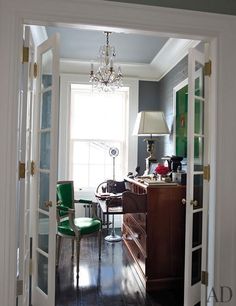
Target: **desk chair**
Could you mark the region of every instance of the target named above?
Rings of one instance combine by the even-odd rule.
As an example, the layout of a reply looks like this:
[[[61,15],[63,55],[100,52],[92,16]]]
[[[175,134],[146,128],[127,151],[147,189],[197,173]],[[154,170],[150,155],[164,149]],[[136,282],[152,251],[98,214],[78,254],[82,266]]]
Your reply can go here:
[[[95,195],[99,198],[101,198],[106,199],[107,209],[108,211],[109,207],[113,207],[122,206],[121,195],[126,189],[125,182],[123,181],[108,180],[99,184],[96,190],[96,194]],[[105,240],[109,242],[117,242],[122,240],[122,237],[118,235],[115,233],[114,220],[114,214],[112,214],[112,229],[110,235],[106,236]],[[109,223],[109,214],[107,214],[107,226]]]
[[[72,240],[72,259],[74,255],[74,242],[76,242],[76,246],[77,280],[79,276],[79,268],[80,246],[80,242],[83,237],[92,234],[97,233],[99,241],[99,261],[101,258],[101,221],[96,215],[96,205],[98,204],[91,201],[81,199],[76,201],[74,198],[74,190],[73,181],[58,181],[57,186],[57,226],[57,258],[56,262],[58,267],[59,261],[61,242],[61,238],[68,238]],[[92,205],[92,218],[83,217],[75,218],[75,203],[88,204]]]

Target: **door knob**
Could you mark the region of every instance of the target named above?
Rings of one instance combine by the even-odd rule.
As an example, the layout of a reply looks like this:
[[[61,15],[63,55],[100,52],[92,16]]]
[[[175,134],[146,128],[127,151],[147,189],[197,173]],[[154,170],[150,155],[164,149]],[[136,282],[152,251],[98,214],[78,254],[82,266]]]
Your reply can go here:
[[[45,201],[44,203],[45,207],[50,208],[48,207],[52,207],[52,201]]]
[[[196,200],[191,200],[190,203],[192,205],[195,207],[199,206],[198,205],[198,201]]]
[[[182,204],[185,205],[186,205],[186,199],[184,197],[182,200]]]

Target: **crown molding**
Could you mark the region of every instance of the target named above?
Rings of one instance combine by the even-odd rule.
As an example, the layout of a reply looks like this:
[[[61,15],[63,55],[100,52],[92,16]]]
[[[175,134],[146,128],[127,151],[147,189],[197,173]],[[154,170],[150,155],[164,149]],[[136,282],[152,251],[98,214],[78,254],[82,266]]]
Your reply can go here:
[[[195,48],[200,42],[195,40],[180,39],[170,38],[163,47],[150,64],[134,63],[119,63],[121,67],[122,71],[125,76],[130,77],[136,78],[144,80],[153,80],[158,81],[162,79],[177,63],[185,57],[188,53],[189,48]],[[89,75],[91,62],[89,61],[82,61],[74,59],[60,58],[60,73],[74,73],[85,74]],[[95,68],[100,63],[95,63]]]
[[[190,48],[194,48],[195,47],[201,42],[197,40],[179,39],[173,38],[169,38],[168,40],[160,51],[155,57],[151,63],[150,66],[155,68],[158,74],[157,77],[158,80],[162,79],[171,69],[175,67],[177,63],[181,60],[187,55]]]

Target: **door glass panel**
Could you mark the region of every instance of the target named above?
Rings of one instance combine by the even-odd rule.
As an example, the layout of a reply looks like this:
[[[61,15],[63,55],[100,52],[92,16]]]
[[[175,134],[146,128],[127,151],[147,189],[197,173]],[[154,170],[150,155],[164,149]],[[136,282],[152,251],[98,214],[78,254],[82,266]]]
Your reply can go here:
[[[48,294],[48,260],[45,256],[38,252],[38,267],[37,265],[38,271],[38,287],[46,294]]]
[[[45,205],[45,201],[48,201],[49,199],[49,174],[47,173],[40,173],[39,191],[39,207],[40,209],[48,211],[48,209]]]
[[[195,212],[193,215],[193,225],[192,242],[192,246],[193,248],[199,245],[201,245],[202,241],[202,212]]]
[[[39,248],[47,253],[48,251],[48,244],[49,226],[49,218],[47,215],[40,213],[39,212],[38,223],[38,248]]]
[[[192,252],[192,273],[191,284],[193,285],[201,280],[201,258],[202,250],[201,248]]]
[[[52,95],[51,91],[46,91],[48,92],[44,92],[42,96],[42,110],[41,119],[42,117],[41,124],[41,129],[51,128],[51,95]]]
[[[52,50],[49,50],[43,54],[42,55],[42,69],[41,78],[42,90],[47,88],[51,86],[52,86]]]
[[[194,175],[194,188],[193,197],[194,201],[197,201],[198,205],[193,207],[195,208],[193,209],[198,209],[202,207],[203,199],[203,175],[201,174],[197,174],[199,175]]]
[[[194,171],[203,171],[203,166],[204,148],[204,139],[203,137],[199,137],[195,136],[194,139]]]
[[[195,121],[194,129],[194,133],[197,134],[204,134],[204,101],[197,99],[195,99],[195,114],[194,123]]]
[[[40,168],[43,169],[50,169],[50,132],[41,132],[40,137]]]
[[[195,64],[195,72],[196,76],[195,81],[195,96],[202,97],[204,97],[204,82],[203,65],[201,63],[197,62]]]

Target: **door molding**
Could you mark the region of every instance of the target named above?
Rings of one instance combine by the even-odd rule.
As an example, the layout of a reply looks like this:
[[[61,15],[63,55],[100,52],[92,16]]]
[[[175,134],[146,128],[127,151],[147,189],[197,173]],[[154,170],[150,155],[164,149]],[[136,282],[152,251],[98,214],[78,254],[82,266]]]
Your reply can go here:
[[[58,2],[56,10],[54,2],[43,0],[39,3],[31,2],[26,5],[24,1],[20,0],[13,4],[5,0],[1,10],[0,17],[0,38],[1,62],[4,73],[0,86],[1,94],[1,110],[0,117],[1,127],[0,131],[2,142],[2,151],[0,156],[1,178],[3,182],[0,186],[2,201],[0,219],[0,234],[3,242],[2,246],[4,250],[0,255],[0,266],[2,270],[0,278],[0,295],[4,305],[15,305],[16,251],[17,242],[16,233],[16,222],[17,218],[15,205],[10,203],[16,203],[16,192],[15,188],[17,176],[16,174],[17,122],[18,111],[17,106],[18,94],[19,68],[21,60],[19,51],[22,43],[22,23],[28,23],[47,24],[51,23],[58,24],[66,23],[71,24],[80,24],[82,28],[87,24],[92,28],[99,26],[102,31],[106,25],[112,28],[126,29],[130,32],[140,32],[144,33],[153,32],[158,34],[169,33],[174,37],[188,37],[208,40],[211,44],[211,58],[214,67],[218,66],[222,67],[220,72],[221,80],[227,75],[229,80],[230,74],[233,81],[233,71],[234,65],[231,64],[232,72],[223,66],[223,55],[231,52],[232,56],[236,42],[232,43],[227,22],[231,20],[232,30],[236,25],[236,17],[204,13],[165,8],[97,1],[80,1],[80,3],[63,1]],[[216,128],[216,107],[218,99],[217,93],[223,92],[225,96],[234,99],[231,91],[227,94],[230,84],[219,84],[216,90],[217,75],[214,68],[211,79],[212,92],[211,103],[212,107],[210,127]],[[216,188],[215,187],[217,150],[212,150],[211,163],[211,169],[214,169],[211,174],[210,191],[212,195],[210,199],[212,206],[212,236],[214,231],[214,204]],[[210,141],[213,147],[216,148],[217,128]],[[217,58],[217,51],[220,47],[223,54],[221,58]],[[216,202],[220,203],[223,193],[218,191],[219,198]],[[221,233],[219,229],[216,233],[219,239]],[[220,266],[218,268],[217,281],[220,274]],[[220,255],[215,260],[220,264]],[[220,128],[223,122],[219,122]],[[96,3],[96,10],[93,8]],[[221,248],[217,244],[218,250]]]

